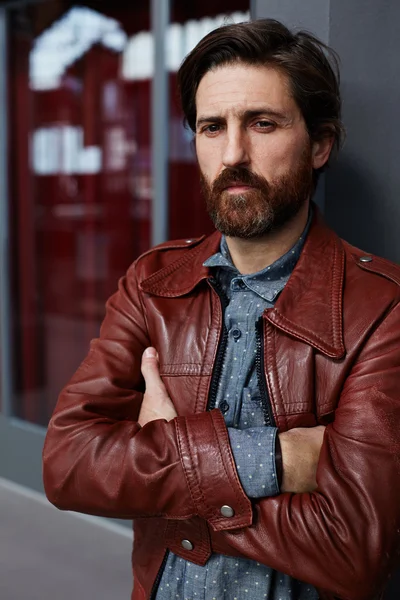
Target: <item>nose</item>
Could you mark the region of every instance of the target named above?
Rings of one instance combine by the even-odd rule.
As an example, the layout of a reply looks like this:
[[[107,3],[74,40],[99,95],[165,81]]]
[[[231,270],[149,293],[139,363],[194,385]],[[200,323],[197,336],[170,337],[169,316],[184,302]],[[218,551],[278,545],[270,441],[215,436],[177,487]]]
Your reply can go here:
[[[225,167],[235,167],[249,163],[249,156],[245,134],[240,128],[235,129],[227,132],[225,147],[223,151],[222,162]]]

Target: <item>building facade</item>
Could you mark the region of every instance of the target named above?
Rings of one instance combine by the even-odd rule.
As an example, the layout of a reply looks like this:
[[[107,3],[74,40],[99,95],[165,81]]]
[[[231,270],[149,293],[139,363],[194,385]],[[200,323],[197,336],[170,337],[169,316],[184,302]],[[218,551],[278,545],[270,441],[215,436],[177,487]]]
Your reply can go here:
[[[168,238],[191,237],[213,230],[201,200],[191,132],[184,127],[176,91],[176,73],[184,57],[207,32],[222,24],[250,19],[249,0],[219,0],[196,2],[158,0],[129,3],[120,0],[77,3],[70,0],[43,0],[36,2],[7,2],[0,7],[1,81],[1,131],[0,140],[1,200],[0,299],[1,363],[0,442],[0,475],[41,491],[40,455],[45,432],[59,393],[88,351],[90,340],[98,335],[106,300],[116,289],[118,281],[135,258],[152,246]]]

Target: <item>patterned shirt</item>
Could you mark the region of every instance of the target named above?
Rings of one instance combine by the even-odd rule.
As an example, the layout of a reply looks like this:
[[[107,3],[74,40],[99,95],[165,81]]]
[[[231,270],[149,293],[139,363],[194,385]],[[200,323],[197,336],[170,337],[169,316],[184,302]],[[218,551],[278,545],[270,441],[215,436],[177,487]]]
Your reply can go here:
[[[246,494],[251,498],[272,496],[279,493],[275,461],[275,440],[278,430],[266,423],[256,371],[256,324],[265,309],[272,307],[289,278],[301,252],[310,222],[310,218],[305,230],[294,247],[272,265],[255,274],[242,276],[234,266],[224,236],[221,241],[220,251],[208,259],[204,264],[211,268],[228,301],[224,316],[224,322],[228,335],[216,403],[224,416],[239,477]],[[262,600],[317,600],[318,594],[314,588],[252,560],[213,554],[205,566],[199,566],[176,556],[170,551],[156,596],[157,600],[170,600],[175,597],[184,600]]]

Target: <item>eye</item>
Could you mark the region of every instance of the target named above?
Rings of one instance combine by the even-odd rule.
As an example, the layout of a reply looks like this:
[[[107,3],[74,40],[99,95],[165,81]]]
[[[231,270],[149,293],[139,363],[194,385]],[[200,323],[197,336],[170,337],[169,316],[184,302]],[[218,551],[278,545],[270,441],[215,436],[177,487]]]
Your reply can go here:
[[[207,126],[202,129],[202,132],[209,136],[212,136],[216,134],[221,130],[221,126],[219,124],[215,124],[215,123]]]
[[[267,130],[269,131],[274,129],[276,128],[276,124],[272,122],[265,119],[261,119],[263,120],[258,120],[255,124],[255,125],[258,129]]]

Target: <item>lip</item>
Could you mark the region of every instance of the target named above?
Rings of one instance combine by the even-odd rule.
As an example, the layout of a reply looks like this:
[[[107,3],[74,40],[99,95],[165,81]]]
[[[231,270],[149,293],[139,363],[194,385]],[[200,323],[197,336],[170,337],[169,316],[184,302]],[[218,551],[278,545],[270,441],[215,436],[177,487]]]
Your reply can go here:
[[[244,184],[236,183],[226,187],[225,190],[226,191],[233,193],[242,193],[251,189],[253,189],[253,186],[248,185]]]

